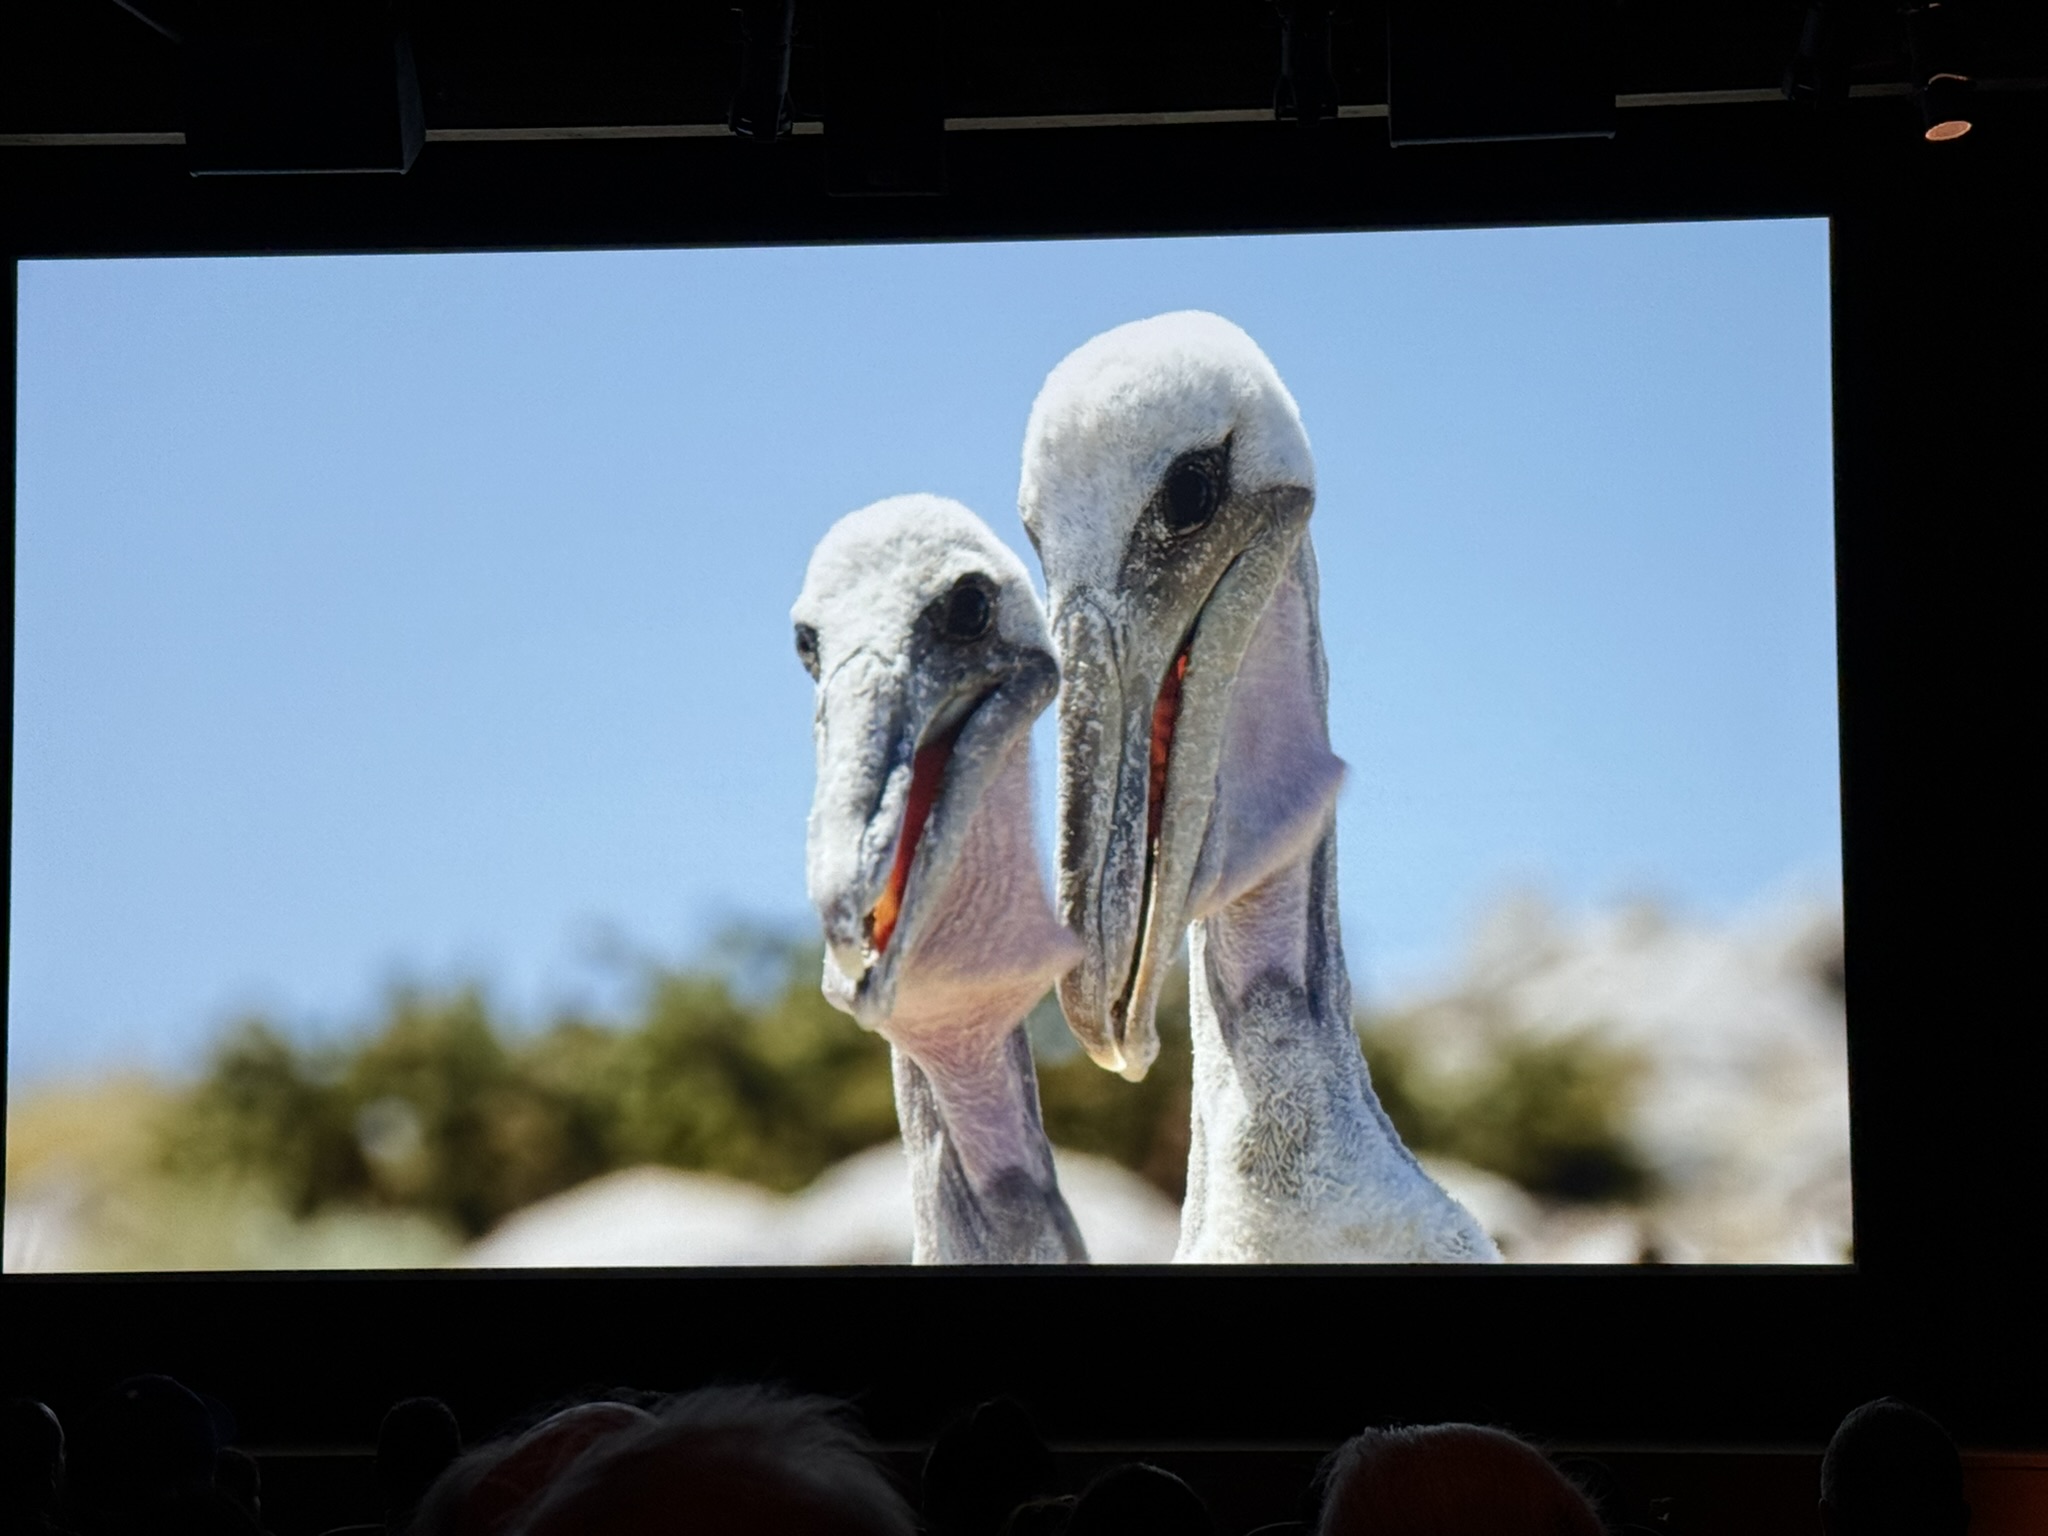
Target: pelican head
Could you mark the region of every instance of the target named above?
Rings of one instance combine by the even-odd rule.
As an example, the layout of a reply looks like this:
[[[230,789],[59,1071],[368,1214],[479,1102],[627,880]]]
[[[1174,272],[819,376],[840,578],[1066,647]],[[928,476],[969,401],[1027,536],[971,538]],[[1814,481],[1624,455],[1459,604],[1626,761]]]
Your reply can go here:
[[[1059,987],[1069,1025],[1097,1063],[1136,1080],[1159,1049],[1154,1013],[1159,984],[1188,924],[1215,913],[1313,842],[1342,777],[1322,723],[1321,645],[1313,630],[1313,569],[1304,536],[1314,503],[1315,467],[1296,405],[1271,363],[1242,329],[1214,315],[1185,311],[1127,324],[1090,340],[1052,370],[1026,426],[1019,509],[1044,566],[1052,627],[1065,677],[1060,710],[1059,916],[1084,943],[1084,957]],[[1282,638],[1266,620],[1272,597],[1290,577],[1304,580],[1308,604]],[[1293,645],[1299,662],[1276,683],[1267,653]],[[1286,711],[1288,730],[1260,729],[1261,708]],[[1273,687],[1302,697],[1275,702]]]
[[[798,655],[816,683],[814,729],[818,781],[808,823],[806,883],[828,942],[824,986],[828,998],[871,1029],[891,1019],[906,958],[945,953],[945,964],[1043,989],[1074,960],[1075,944],[1051,919],[1029,832],[1028,758],[1030,726],[1057,693],[1059,674],[1042,613],[1023,563],[964,506],[938,496],[916,495],[887,499],[841,518],[816,547],[792,613]],[[985,808],[983,797],[1005,773],[1005,805]]]

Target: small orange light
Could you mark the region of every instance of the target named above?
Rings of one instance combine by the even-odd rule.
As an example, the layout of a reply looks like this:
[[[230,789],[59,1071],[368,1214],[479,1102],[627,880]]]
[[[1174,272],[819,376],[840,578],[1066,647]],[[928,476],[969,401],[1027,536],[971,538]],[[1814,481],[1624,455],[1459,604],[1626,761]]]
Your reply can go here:
[[[1929,126],[1925,131],[1924,138],[1930,142],[1945,142],[1960,138],[1969,132],[1973,125],[1968,119],[1948,119]]]

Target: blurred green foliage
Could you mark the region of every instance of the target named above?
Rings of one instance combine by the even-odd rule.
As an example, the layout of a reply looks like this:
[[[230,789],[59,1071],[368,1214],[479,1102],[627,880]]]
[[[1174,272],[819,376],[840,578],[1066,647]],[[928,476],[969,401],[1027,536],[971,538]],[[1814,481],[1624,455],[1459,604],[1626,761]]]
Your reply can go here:
[[[1629,1134],[1629,1120],[1647,1064],[1637,1054],[1611,1043],[1597,1025],[1542,1035],[1519,1029],[1480,999],[1461,999],[1456,1020],[1442,1007],[1363,1020],[1360,1034],[1375,1088],[1391,1119],[1413,1149],[1451,1157],[1504,1176],[1532,1192],[1559,1200],[1594,1202],[1637,1200],[1652,1192],[1652,1172]],[[1445,1051],[1441,1036],[1454,1024],[1459,1050]]]
[[[616,1168],[655,1162],[720,1173],[784,1191],[800,1188],[833,1162],[896,1134],[887,1046],[824,1003],[814,977],[792,964],[781,985],[761,1002],[744,1001],[731,978],[712,972],[657,972],[649,977],[637,1017],[625,1025],[567,1017],[536,1033],[518,1034],[494,1022],[479,991],[399,992],[369,1031],[335,1045],[302,1046],[269,1020],[245,1020],[217,1046],[204,1079],[167,1117],[162,1156],[173,1174],[255,1177],[302,1217],[335,1206],[418,1210],[474,1237],[517,1208]]]
[[[634,1016],[622,1021],[566,1016],[535,1032],[507,1029],[477,989],[397,992],[371,1026],[339,1042],[306,1045],[272,1020],[249,1018],[223,1037],[201,1082],[173,1106],[165,1120],[160,1158],[170,1174],[258,1182],[301,1218],[336,1209],[412,1211],[472,1238],[512,1211],[609,1170],[651,1163],[715,1172],[786,1192],[802,1187],[837,1160],[896,1135],[888,1046],[822,1001],[814,949],[756,940],[738,946],[747,963],[648,971]],[[1541,1194],[1574,1199],[1629,1198],[1646,1188],[1647,1177],[1624,1132],[1639,1066],[1591,1033],[1538,1040],[1502,1030],[1477,1057],[1453,1069],[1435,1062],[1424,1015],[1366,1021],[1362,1032],[1377,1091],[1410,1145],[1492,1169]],[[1177,1199],[1182,1195],[1189,1128],[1190,1063],[1185,972],[1176,971],[1161,1000],[1161,1055],[1142,1084],[1126,1083],[1068,1047],[1049,1001],[1034,1022],[1044,1120],[1055,1144],[1119,1161]]]

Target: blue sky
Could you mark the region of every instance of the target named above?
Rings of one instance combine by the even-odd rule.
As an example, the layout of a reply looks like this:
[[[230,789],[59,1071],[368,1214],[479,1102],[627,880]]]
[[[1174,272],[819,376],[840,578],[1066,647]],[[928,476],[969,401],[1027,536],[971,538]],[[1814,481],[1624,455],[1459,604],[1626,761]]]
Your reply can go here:
[[[478,977],[529,1017],[616,985],[607,951],[685,958],[734,917],[803,925],[802,834],[810,787],[809,684],[792,656],[786,616],[812,543],[845,510],[910,489],[958,496],[1031,559],[1013,510],[1022,422],[1039,381],[1067,350],[1116,322],[1186,306],[1225,313],[1262,343],[1299,400],[1319,461],[1317,515],[1337,750],[1353,765],[1340,813],[1346,943],[1364,995],[1381,997],[1449,967],[1477,914],[1509,889],[1537,887],[1572,909],[1648,894],[1708,917],[1839,880],[1825,224],[1803,223],[792,250],[26,264],[20,274],[18,593],[9,1058],[14,1084],[133,1061],[188,1067],[225,1016],[255,1005],[322,1028],[362,1017],[392,980]]]

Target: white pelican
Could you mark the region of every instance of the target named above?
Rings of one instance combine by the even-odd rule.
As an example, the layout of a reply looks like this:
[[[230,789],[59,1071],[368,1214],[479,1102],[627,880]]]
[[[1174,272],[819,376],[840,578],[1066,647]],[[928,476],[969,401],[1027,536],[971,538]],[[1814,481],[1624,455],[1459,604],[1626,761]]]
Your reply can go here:
[[[1025,567],[966,507],[935,496],[903,496],[848,514],[819,542],[792,613],[798,653],[817,684],[814,729],[818,778],[808,826],[807,883],[828,941],[823,984],[827,999],[891,1041],[898,1111],[912,1173],[915,1263],[1085,1261],[1082,1240],[1056,1182],[1023,1017],[1081,951],[1051,913],[1032,832],[1030,726],[1058,691],[1058,667]]]
[[[1271,364],[1245,332],[1217,316],[1189,311],[1128,324],[1090,340],[1053,369],[1032,407],[1024,447],[1019,509],[1044,565],[1051,621],[1065,676],[1060,705],[1059,917],[1082,939],[1084,958],[1059,986],[1067,1021],[1097,1063],[1137,1080],[1157,1054],[1155,1007],[1160,980],[1189,924],[1194,1085],[1190,1159],[1178,1261],[1473,1261],[1499,1258],[1483,1228],[1420,1169],[1377,1102],[1355,1032],[1338,918],[1334,802],[1344,769],[1329,747],[1316,561],[1305,530],[1314,504],[1315,468],[1297,407]]]

